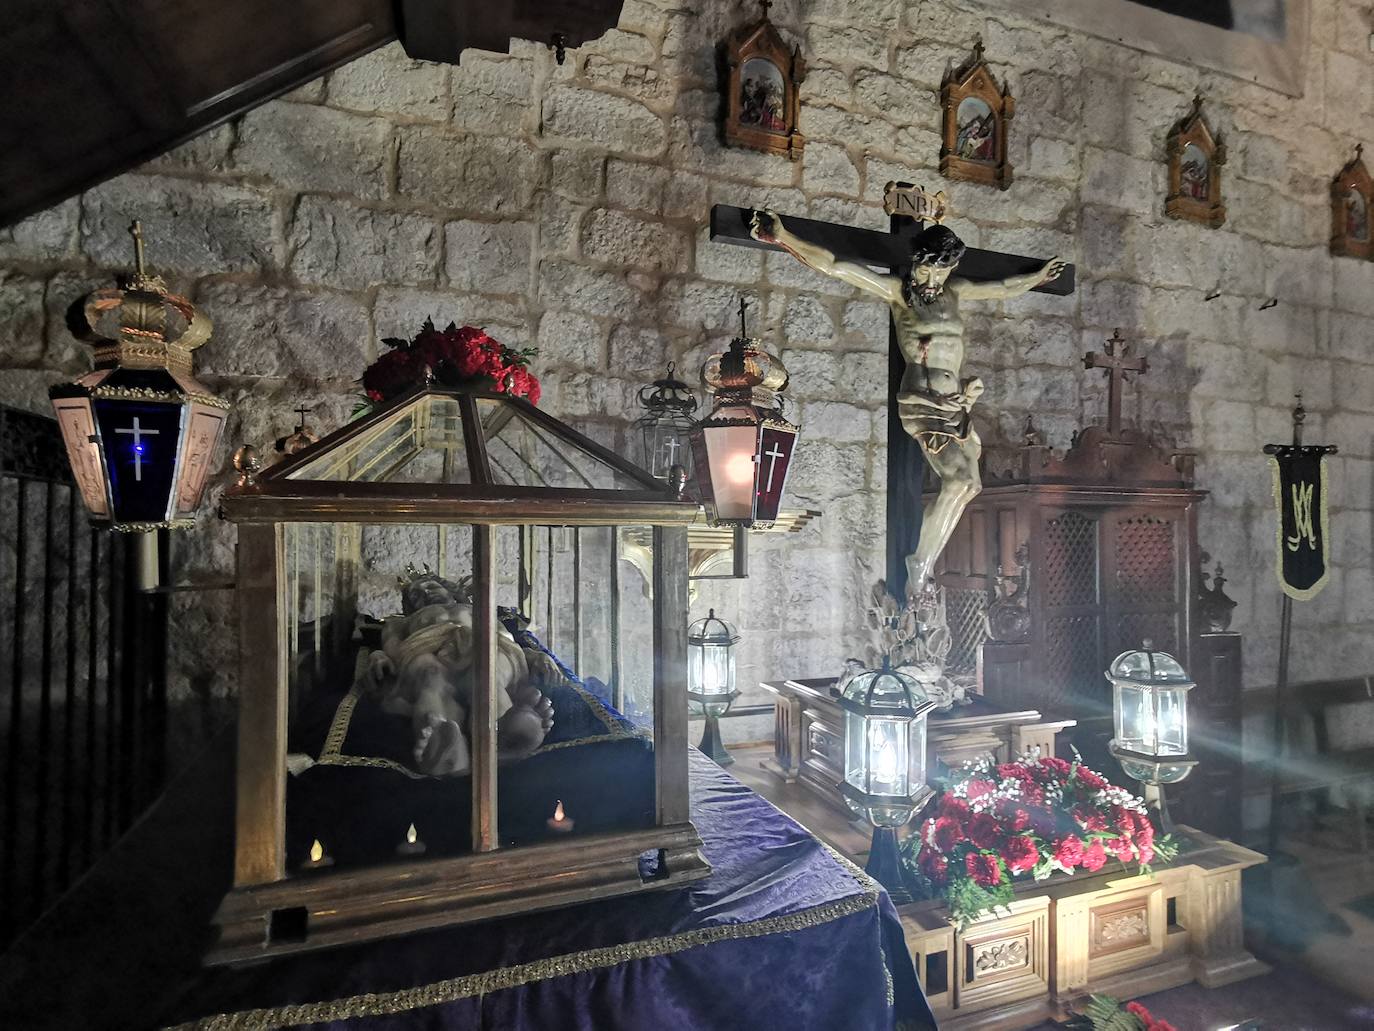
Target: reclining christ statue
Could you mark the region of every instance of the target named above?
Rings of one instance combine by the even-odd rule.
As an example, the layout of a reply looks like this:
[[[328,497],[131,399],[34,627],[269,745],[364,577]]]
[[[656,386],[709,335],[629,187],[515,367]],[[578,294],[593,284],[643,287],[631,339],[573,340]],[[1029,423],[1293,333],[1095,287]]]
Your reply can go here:
[[[1067,264],[1056,257],[1034,273],[992,282],[975,282],[952,276],[966,248],[955,232],[940,224],[931,225],[915,237],[908,277],[881,274],[863,265],[838,260],[830,251],[801,239],[785,228],[776,212],[764,210],[753,214],[751,233],[758,241],[777,245],[813,269],[880,298],[888,303],[896,336],[907,365],[898,399],[898,414],[907,433],[917,440],[926,460],[941,478],[940,492],[924,512],[917,552],[906,557],[909,592],[919,600],[918,611],[933,607],[934,568],[967,505],[981,490],[979,464],[981,441],[971,424],[970,409],[985,388],[978,377],[960,380],[964,351],[964,330],[959,308],[962,300],[1014,298],[1059,277]]]
[[[472,606],[464,586],[411,566],[402,582],[402,613],[385,619],[380,648],[369,655],[368,676],[384,711],[412,719],[414,766],[417,771],[432,776],[461,775],[470,771],[470,743],[465,729],[474,691],[479,690],[474,663],[476,655]],[[498,759],[503,762],[519,761],[536,751],[553,726],[553,706],[541,687],[563,683],[565,678],[546,653],[520,646],[503,627],[497,634],[494,679]]]

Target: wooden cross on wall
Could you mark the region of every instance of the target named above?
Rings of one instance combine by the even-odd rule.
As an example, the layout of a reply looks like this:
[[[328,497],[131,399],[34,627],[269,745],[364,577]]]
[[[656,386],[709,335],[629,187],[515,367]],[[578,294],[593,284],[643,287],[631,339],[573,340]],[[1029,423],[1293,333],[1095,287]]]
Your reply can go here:
[[[896,399],[906,368],[906,362],[889,322],[887,538],[887,586],[897,599],[906,597],[906,556],[915,551],[920,535],[925,462],[918,443],[905,432],[898,417]],[[785,226],[803,238],[832,252],[838,259],[867,265],[904,278],[910,273],[912,241],[925,226],[923,222],[905,213],[891,214],[888,233],[783,215]],[[1047,260],[968,247],[954,275],[973,281],[993,281],[1037,271]],[[755,240],[750,231],[753,209],[716,204],[711,210],[710,239],[727,243],[772,250],[781,248]],[[1034,288],[1039,292],[1066,296],[1074,291],[1075,267],[1069,264],[1057,279]],[[911,184],[897,183],[898,188],[909,188]],[[980,343],[974,340],[970,352]]]
[[[1128,373],[1145,374],[1148,370],[1147,358],[1131,356],[1132,345],[1121,338],[1119,328],[1114,330],[1113,336],[1105,342],[1105,352],[1090,351],[1084,357],[1084,369],[1100,368],[1106,370],[1108,378],[1108,433],[1111,438],[1120,437],[1122,426],[1121,418],[1122,386]]]

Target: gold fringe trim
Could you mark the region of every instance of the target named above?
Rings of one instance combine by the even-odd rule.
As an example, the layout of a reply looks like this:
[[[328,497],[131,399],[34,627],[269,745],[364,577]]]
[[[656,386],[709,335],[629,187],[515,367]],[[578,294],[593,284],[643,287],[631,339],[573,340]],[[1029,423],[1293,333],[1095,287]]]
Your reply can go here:
[[[1276,558],[1275,573],[1284,594],[1296,600],[1311,600],[1325,587],[1330,577],[1330,544],[1328,486],[1328,466],[1323,458],[1318,458],[1322,500],[1320,519],[1325,562],[1322,576],[1307,589],[1297,589],[1284,580],[1283,561],[1285,544],[1284,539],[1282,513],[1283,509],[1281,469],[1276,455],[1269,455],[1273,473],[1273,495],[1276,505]]]
[[[873,909],[877,903],[877,893],[866,893],[794,913],[744,923],[714,926],[651,939],[583,951],[397,991],[359,995],[331,1001],[298,1004],[215,1015],[175,1026],[167,1031],[272,1031],[280,1028],[365,1017],[388,1016],[480,996],[552,978],[590,972],[634,961],[663,957],[705,945],[801,931]]]

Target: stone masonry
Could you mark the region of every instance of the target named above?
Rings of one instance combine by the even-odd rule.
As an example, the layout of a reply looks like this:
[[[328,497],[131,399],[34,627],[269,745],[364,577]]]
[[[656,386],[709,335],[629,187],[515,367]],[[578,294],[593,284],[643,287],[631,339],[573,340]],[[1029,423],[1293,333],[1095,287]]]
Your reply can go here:
[[[1151,373],[1127,390],[1127,415],[1170,444],[1197,449],[1199,484],[1213,492],[1202,517],[1202,545],[1226,565],[1246,642],[1246,684],[1273,682],[1279,606],[1265,441],[1287,440],[1293,391],[1304,390],[1310,439],[1334,441],[1335,575],[1318,600],[1297,606],[1294,675],[1298,680],[1374,671],[1374,288],[1374,265],[1327,256],[1328,182],[1359,140],[1374,138],[1374,77],[1367,56],[1371,4],[1316,0],[1302,99],[1025,19],[973,0],[781,0],[772,15],[809,61],[801,126],[809,141],[800,162],[721,146],[716,44],[743,15],[738,4],[627,0],[619,27],[558,66],[543,46],[516,43],[510,56],[468,51],[458,67],[413,62],[393,43],[131,172],[0,233],[0,402],[43,410],[46,384],[86,369],[88,358],[63,328],[65,305],[130,262],[126,223],[142,218],[152,263],[213,316],[217,332],[198,358],[205,380],[236,404],[218,483],[228,482],[228,454],[242,441],[264,446],[291,429],[297,403],[313,404],[316,429],[339,425],[380,337],[413,333],[425,317],[478,324],[512,345],[537,346],[547,410],[631,454],[635,391],[673,360],[689,371],[727,342],[743,295],[757,330],[790,366],[803,437],[786,504],[822,509],[825,516],[799,537],[755,543],[750,580],[703,586],[699,601],[740,624],[739,681],[746,702],[760,701],[759,678],[830,673],[863,646],[862,601],[883,565],[886,312],[781,256],[708,243],[705,227],[711,203],[768,206],[790,213],[884,229],[882,185],[901,178],[950,191],[956,228],[971,245],[1068,258],[1080,267],[1076,294],[982,305],[969,321],[970,367],[989,384],[976,418],[990,445],[1015,441],[1029,412],[1054,447],[1106,407],[1102,374],[1083,372],[1079,358],[1118,327],[1150,357]],[[1010,145],[1017,181],[1007,193],[938,177],[939,78],[980,36],[1018,98]],[[1200,89],[1232,155],[1224,174],[1229,221],[1218,231],[1163,218],[1165,134]],[[231,692],[232,615],[226,591],[177,596],[176,691]],[[176,537],[177,579],[221,579],[231,569],[233,530],[215,518],[212,498],[195,532]],[[761,721],[728,721],[731,737],[766,737]]]

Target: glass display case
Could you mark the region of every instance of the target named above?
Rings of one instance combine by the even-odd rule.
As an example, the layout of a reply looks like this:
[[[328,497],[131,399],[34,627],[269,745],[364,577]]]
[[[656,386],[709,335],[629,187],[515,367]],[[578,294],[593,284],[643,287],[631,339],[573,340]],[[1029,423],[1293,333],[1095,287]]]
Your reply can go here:
[[[239,527],[240,704],[235,880],[215,919],[222,934],[209,962],[236,962],[682,883],[709,873],[687,811],[687,530],[699,507],[656,478],[521,399],[486,392],[429,388],[381,407],[259,474],[249,464],[222,502],[223,515]],[[620,576],[616,537],[630,526],[649,544],[653,591]]]

